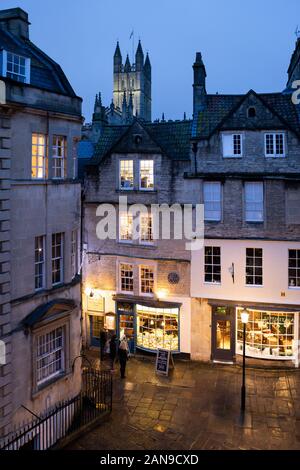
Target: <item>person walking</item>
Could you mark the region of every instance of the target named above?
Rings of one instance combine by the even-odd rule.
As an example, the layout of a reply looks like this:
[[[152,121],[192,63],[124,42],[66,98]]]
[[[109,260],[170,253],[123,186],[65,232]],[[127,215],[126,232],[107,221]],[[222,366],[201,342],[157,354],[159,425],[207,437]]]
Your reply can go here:
[[[118,354],[120,365],[120,374],[122,379],[126,378],[125,377],[126,364],[128,359],[129,353],[129,349],[127,340],[125,335],[124,335],[121,340],[119,345]]]
[[[116,334],[113,334],[110,341],[109,350],[110,360],[111,370],[114,370],[114,364],[117,352],[117,341],[116,343],[117,338]]]
[[[104,353],[105,347],[108,337],[107,332],[105,328],[103,328],[100,333],[100,358],[103,363],[104,359]]]

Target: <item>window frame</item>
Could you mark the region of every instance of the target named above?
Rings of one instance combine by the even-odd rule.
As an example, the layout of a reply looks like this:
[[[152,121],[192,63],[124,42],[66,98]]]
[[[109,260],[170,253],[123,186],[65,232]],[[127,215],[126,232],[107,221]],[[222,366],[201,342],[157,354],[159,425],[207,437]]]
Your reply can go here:
[[[217,286],[221,286],[222,284],[222,247],[220,246],[211,245],[207,245],[205,246],[204,247],[204,257],[203,268],[204,274],[203,272],[204,280],[204,284],[209,285]],[[220,272],[219,277],[220,275],[220,281],[215,281],[213,280],[214,272],[214,266],[219,266],[220,268]],[[206,277],[206,266],[212,266],[212,274],[211,272],[212,280],[207,282]],[[212,249],[212,254],[210,255],[212,258],[212,263],[206,263],[206,255],[207,257],[206,251],[207,247]],[[214,256],[219,256],[220,258],[220,264],[214,264],[213,261]],[[218,248],[219,250],[219,255],[215,254],[214,255],[214,250]]]
[[[264,265],[263,267],[264,259],[264,252],[263,248],[257,247],[246,247],[245,252],[245,287],[255,287],[259,288],[264,287]],[[261,277],[261,284],[253,283],[247,283],[247,278],[251,276],[254,281],[257,277]],[[252,257],[253,261],[252,265],[247,265],[247,259]],[[261,266],[257,266],[255,263],[255,260],[261,258]],[[253,274],[251,275],[247,274],[247,268],[252,268],[253,270]],[[261,257],[257,256],[256,254],[256,250],[261,250]],[[251,256],[247,254],[247,250],[253,250],[253,255],[251,255]],[[262,274],[260,275],[255,272],[256,269],[261,269]]]
[[[207,222],[221,222],[222,220],[222,212],[223,200],[222,187],[222,183],[217,181],[204,181],[203,184],[203,193],[204,213],[204,221]],[[219,193],[220,197],[219,201],[213,200],[208,201],[208,203],[219,203],[219,218],[207,218],[206,216],[206,212],[205,205],[206,207],[205,196],[205,188],[209,185],[218,186],[219,188]],[[212,212],[217,212],[215,211],[209,211]]]
[[[118,179],[119,177],[119,190],[124,191],[133,191],[134,189],[135,182],[134,173],[134,160],[132,159],[121,158],[120,160],[119,158]],[[121,172],[122,168],[122,164],[123,162],[130,163],[131,161],[132,165],[132,186],[128,187],[122,187],[121,182],[122,173]]]
[[[120,212],[122,213],[119,213],[119,243],[130,244],[132,244],[134,240],[133,239],[133,223],[134,225],[133,215],[128,213],[129,212],[124,213]],[[130,238],[122,238],[122,221],[126,216],[127,228],[128,226],[128,222],[129,218],[131,219],[130,226],[127,230],[127,234],[130,233]]]
[[[51,150],[52,150],[51,154],[52,160],[52,178],[57,180],[64,179],[66,178],[67,162],[67,137],[62,135],[53,134],[52,137],[52,145]],[[61,172],[61,175],[56,177],[55,172],[59,168]],[[59,139],[62,139],[63,143],[62,147],[57,143]],[[62,156],[58,156],[58,150],[61,149],[63,154]],[[59,162],[62,164],[59,166],[55,165]],[[53,143],[56,138],[56,144]],[[55,149],[56,151],[57,154],[55,154]]]
[[[26,84],[30,84],[31,72],[31,59],[22,55],[3,49],[2,52],[2,76],[18,82],[21,83]],[[25,63],[24,62],[25,75],[23,75],[19,73],[8,71],[8,56],[9,54],[20,59],[24,59]],[[18,78],[18,76],[24,78],[24,81],[10,76],[8,74],[16,75]],[[21,65],[18,66],[21,67]]]
[[[265,132],[264,135],[264,150],[265,158],[285,158],[286,156],[286,133],[283,131],[274,131],[272,132]],[[273,150],[275,150],[276,151],[271,154],[267,153],[267,136],[268,136],[272,135],[273,141]],[[277,153],[277,149],[276,136],[278,135],[282,136],[282,140],[283,140],[282,144],[283,148],[283,154]]]
[[[141,296],[153,297],[155,294],[155,286],[156,278],[155,267],[152,265],[143,264],[139,265],[139,292]],[[144,292],[142,288],[143,284],[143,280],[146,281],[152,281],[152,292]],[[152,280],[148,278],[142,278],[142,270],[147,269],[152,272]]]
[[[239,132],[228,133],[223,132],[222,135],[222,154],[223,158],[242,158],[243,156],[243,133]],[[240,140],[240,153],[234,153],[234,140],[235,136],[239,136]],[[225,154],[225,149],[224,145],[225,143],[225,139],[229,139],[227,138],[231,137],[231,153]]]
[[[244,221],[247,223],[264,223],[265,219],[265,193],[264,182],[262,181],[245,181],[244,184],[244,216]],[[250,185],[258,187],[258,184],[262,189],[262,201],[248,201],[247,203],[247,192],[246,188]],[[247,204],[250,204],[248,203],[257,204],[261,203],[262,207],[261,211],[262,213],[262,218],[258,220],[259,219],[251,218],[247,217],[247,213],[251,212],[249,213],[260,212],[257,210],[251,210],[247,209]]]
[[[146,191],[150,192],[154,191],[155,185],[155,173],[154,169],[155,167],[154,163],[154,159],[139,159],[139,190],[142,191]],[[147,188],[142,187],[141,182],[142,178],[141,175],[142,169],[141,167],[143,162],[150,163],[148,162],[152,163],[152,187],[145,187]]]
[[[35,292],[41,291],[41,290],[45,289],[46,283],[46,238],[45,234],[40,236],[36,236],[34,240],[35,240],[35,250],[34,248],[35,256],[34,264],[35,268],[35,274],[34,278],[35,282]],[[41,240],[42,244],[41,248],[43,257],[42,261],[37,261],[36,259],[37,251],[39,248],[37,246],[37,241],[38,241]],[[41,266],[40,265],[42,266],[42,285],[38,287],[36,287],[36,280],[40,278],[40,275],[36,273],[37,266]]]
[[[300,290],[300,248],[288,248],[288,289],[293,290]],[[296,262],[296,266],[292,267],[290,265],[290,258],[291,260],[290,253],[292,251],[296,251],[296,259],[295,257]],[[290,279],[295,277],[296,281],[296,285],[298,280],[299,282],[299,286],[297,285],[294,286],[290,285]],[[290,276],[290,270],[295,270],[296,272],[296,277],[294,276]],[[299,278],[298,276],[299,273]]]
[[[64,282],[64,233],[62,232],[52,233],[51,246],[51,275],[52,287],[63,284]],[[60,276],[60,280],[56,282],[53,282],[53,278],[54,272],[59,272],[53,270],[53,263],[58,260],[60,260],[60,270],[59,268]],[[60,256],[57,256],[53,257],[53,249],[58,247],[59,245],[60,247]],[[59,234],[61,238],[61,242],[60,245],[56,244],[53,243],[53,237],[57,237]]]

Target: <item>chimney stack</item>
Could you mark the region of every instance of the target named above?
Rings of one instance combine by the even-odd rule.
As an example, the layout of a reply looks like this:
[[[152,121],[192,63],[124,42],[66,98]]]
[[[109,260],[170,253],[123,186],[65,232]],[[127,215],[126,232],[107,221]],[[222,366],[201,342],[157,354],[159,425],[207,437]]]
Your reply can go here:
[[[23,9],[19,8],[14,8],[10,9],[0,10],[0,29],[5,30],[23,39],[29,39],[29,26],[30,24],[28,20],[28,14]]]

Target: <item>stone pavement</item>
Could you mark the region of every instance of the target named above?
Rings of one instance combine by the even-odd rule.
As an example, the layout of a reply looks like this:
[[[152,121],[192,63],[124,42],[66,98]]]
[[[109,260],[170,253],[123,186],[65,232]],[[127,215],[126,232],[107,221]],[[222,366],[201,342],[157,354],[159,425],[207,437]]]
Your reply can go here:
[[[131,450],[138,449],[143,450],[260,449],[300,449],[300,370],[265,370],[252,368],[247,370],[247,414],[243,425],[240,420],[240,391],[242,371],[240,367],[197,363],[188,361],[175,361],[175,368],[168,377],[159,377],[154,372],[154,359],[143,359],[131,358],[128,363],[127,378],[122,381],[117,370],[114,374],[114,388],[113,411],[110,419],[69,445],[66,449],[87,450]]]

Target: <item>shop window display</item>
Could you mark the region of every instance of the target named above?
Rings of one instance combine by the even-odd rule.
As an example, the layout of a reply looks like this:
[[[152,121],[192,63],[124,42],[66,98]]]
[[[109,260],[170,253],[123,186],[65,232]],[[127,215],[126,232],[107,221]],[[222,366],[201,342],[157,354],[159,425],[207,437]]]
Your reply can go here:
[[[179,329],[178,324],[178,308],[164,309],[159,309],[137,305],[137,347],[149,350],[156,350],[159,348],[175,351],[179,351],[179,344],[178,333]]]
[[[295,314],[291,313],[262,311],[254,310],[249,310],[249,320],[246,326],[246,356],[257,357],[268,359],[292,359],[294,355],[294,346],[296,338],[295,335],[296,331],[295,326]],[[241,315],[242,309],[237,309],[237,353],[242,355],[243,349],[243,325],[241,321]]]

